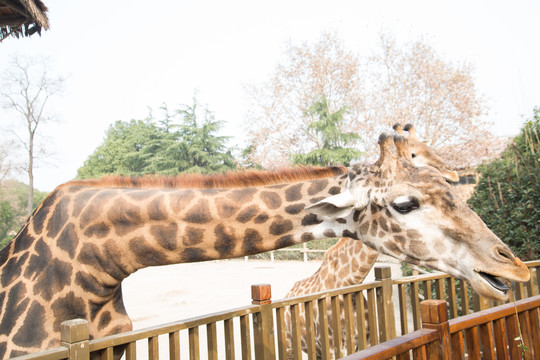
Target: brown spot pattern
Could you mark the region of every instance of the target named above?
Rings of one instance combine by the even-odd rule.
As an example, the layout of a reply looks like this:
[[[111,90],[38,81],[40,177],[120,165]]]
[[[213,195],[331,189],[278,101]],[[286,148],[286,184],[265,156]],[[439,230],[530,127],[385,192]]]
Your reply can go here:
[[[320,192],[325,189],[328,185],[329,183],[327,179],[322,179],[320,180],[315,180],[311,182],[311,184],[308,189],[308,194],[311,196],[316,194]]]
[[[215,199],[215,204],[220,218],[228,218],[235,214],[239,209],[239,206],[235,203],[223,197],[217,197],[219,198]]]
[[[182,238],[182,243],[186,246],[192,246],[197,244],[201,242],[203,238],[204,232],[205,230],[201,228],[197,228],[189,226],[188,225],[185,229],[184,234]]]
[[[237,221],[241,223],[246,223],[249,221],[258,214],[260,210],[258,206],[256,205],[252,205],[244,209],[239,212],[236,218]]]
[[[279,195],[275,193],[266,191],[262,191],[260,195],[261,199],[265,204],[268,208],[273,210],[279,208],[281,205],[281,199]]]
[[[293,224],[291,220],[285,219],[281,216],[278,215],[271,224],[269,230],[270,234],[275,235],[282,235],[292,230],[293,228]]]
[[[203,224],[208,223],[211,219],[209,208],[209,203],[207,199],[199,199],[196,204],[191,207],[185,215],[184,219],[186,222],[198,224]]]
[[[175,250],[177,247],[178,231],[178,227],[176,223],[172,223],[167,225],[155,225],[150,228],[150,232],[155,239],[156,239],[158,244],[163,248],[167,250]]]
[[[287,202],[297,201],[301,199],[302,197],[301,191],[302,187],[302,183],[294,185],[293,185],[286,189],[285,192],[285,198]]]

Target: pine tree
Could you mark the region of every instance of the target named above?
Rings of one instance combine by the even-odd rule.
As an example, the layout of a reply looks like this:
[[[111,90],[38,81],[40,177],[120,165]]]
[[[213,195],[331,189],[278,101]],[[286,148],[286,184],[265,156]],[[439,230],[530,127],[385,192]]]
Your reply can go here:
[[[345,106],[334,112],[330,111],[326,96],[322,96],[318,101],[314,102],[312,106],[306,111],[306,116],[315,117],[315,120],[310,123],[307,130],[313,137],[317,139],[318,148],[311,151],[305,154],[295,154],[292,159],[295,164],[316,165],[324,166],[331,165],[342,165],[349,166],[351,161],[362,156],[362,152],[353,148],[360,140],[360,136],[355,133],[343,131],[344,123],[344,115],[347,110]]]

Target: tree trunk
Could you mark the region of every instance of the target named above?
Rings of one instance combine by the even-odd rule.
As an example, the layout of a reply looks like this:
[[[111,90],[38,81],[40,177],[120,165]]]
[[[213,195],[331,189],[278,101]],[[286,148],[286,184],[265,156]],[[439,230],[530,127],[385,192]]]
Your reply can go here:
[[[33,162],[34,158],[33,153],[34,142],[33,144],[34,137],[34,133],[29,125],[29,138],[28,157],[29,155],[28,162],[28,178],[29,182],[28,186],[27,209],[27,215],[30,216],[33,211],[33,201],[34,189],[33,182],[34,184],[33,173]]]

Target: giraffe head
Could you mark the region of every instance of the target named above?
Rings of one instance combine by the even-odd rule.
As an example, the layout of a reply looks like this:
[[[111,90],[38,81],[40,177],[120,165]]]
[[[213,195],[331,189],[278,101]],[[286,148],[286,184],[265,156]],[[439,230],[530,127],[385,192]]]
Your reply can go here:
[[[328,197],[306,208],[308,212],[335,220],[348,228],[353,238],[359,239],[374,249],[404,261],[442,271],[469,282],[475,291],[483,296],[501,300],[507,299],[509,289],[498,277],[516,281],[528,281],[530,274],[528,269],[496,235],[490,231],[481,219],[457,197],[441,172],[430,166],[414,166],[407,138],[400,135],[391,136],[383,134],[379,137],[380,157],[376,163],[369,167],[351,167],[342,184],[342,190],[339,194]]]
[[[447,180],[454,182],[459,182],[459,175],[447,165],[442,158],[438,155],[423,142],[418,139],[413,125],[409,123],[404,126],[406,127],[401,127],[401,124],[397,123],[392,127],[398,134],[404,135],[406,130],[409,134],[408,136],[409,146],[413,162],[417,166],[430,166],[439,170]]]

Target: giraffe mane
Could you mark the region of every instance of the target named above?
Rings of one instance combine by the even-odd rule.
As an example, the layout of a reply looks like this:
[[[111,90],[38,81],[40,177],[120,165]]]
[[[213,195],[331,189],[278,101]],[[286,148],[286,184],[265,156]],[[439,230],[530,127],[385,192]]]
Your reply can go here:
[[[60,187],[71,186],[107,187],[114,188],[202,188],[208,189],[215,188],[229,188],[270,185],[279,184],[287,182],[294,182],[332,177],[344,174],[348,170],[344,167],[316,167],[300,166],[292,168],[285,168],[274,171],[250,170],[223,173],[210,175],[194,174],[183,174],[170,176],[162,175],[128,176],[110,175],[97,179],[75,180],[68,182]]]

